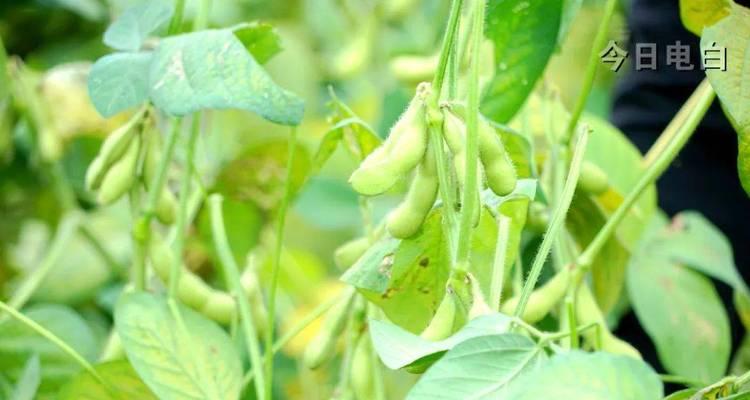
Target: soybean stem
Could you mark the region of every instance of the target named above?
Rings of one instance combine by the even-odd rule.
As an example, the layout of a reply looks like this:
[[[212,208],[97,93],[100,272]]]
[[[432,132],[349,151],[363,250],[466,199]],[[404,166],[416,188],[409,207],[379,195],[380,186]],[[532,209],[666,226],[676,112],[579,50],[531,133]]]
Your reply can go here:
[[[584,77],[582,86],[565,132],[564,139],[566,141],[572,137],[586,104],[589,95],[592,89],[593,84],[600,61],[600,53],[605,44],[609,30],[610,23],[614,14],[618,1],[616,0],[607,0],[602,18],[595,37],[589,57]]]
[[[578,258],[576,263],[585,272],[590,266],[596,256],[607,241],[614,233],[619,224],[624,218],[634,204],[648,187],[656,181],[677,156],[679,152],[694,132],[713,101],[715,93],[707,80],[704,80],[694,93],[696,100],[683,124],[674,135],[674,137],[664,149],[646,169],[634,188],[630,191],[620,205]]]
[[[444,35],[438,63],[436,71],[432,84],[435,98],[439,98],[441,93],[450,57],[450,53],[454,51],[454,47],[457,29],[460,17],[463,0],[452,0],[450,10],[448,23]]]
[[[495,311],[499,311],[502,297],[502,291],[504,284],[505,270],[506,272],[505,264],[507,252],[511,219],[501,214],[498,214],[498,230],[495,254],[493,265],[490,293],[490,302],[491,308]]]
[[[270,400],[271,396],[273,379],[273,351],[272,351],[274,332],[276,321],[276,300],[283,242],[286,216],[290,201],[292,186],[292,180],[295,152],[297,144],[297,129],[295,126],[291,131],[290,139],[288,143],[288,154],[286,166],[286,176],[284,186],[284,193],[278,213],[276,232],[276,245],[274,251],[271,282],[270,283],[269,304],[265,346],[266,350],[265,356],[266,378],[266,399]]]
[[[174,13],[170,22],[167,35],[173,35],[179,33],[180,28],[182,24],[183,16],[184,14],[185,0],[176,0],[175,3]]]
[[[470,246],[472,233],[473,217],[479,204],[477,204],[478,196],[477,167],[478,151],[479,93],[479,77],[480,57],[479,52],[473,52],[471,56],[470,73],[468,84],[468,95],[466,120],[467,124],[466,147],[466,158],[467,162],[465,174],[458,242],[456,269],[465,271],[468,267]],[[485,0],[475,0],[472,12],[471,39],[476,49],[481,42],[484,28]]]
[[[182,176],[179,198],[179,205],[176,224],[176,235],[174,245],[174,252],[175,256],[172,263],[168,289],[168,297],[172,299],[177,299],[177,290],[182,268],[182,254],[184,249],[187,223],[189,216],[189,207],[190,189],[193,173],[193,161],[196,142],[200,131],[201,117],[201,113],[196,113],[193,117],[192,126],[188,140],[185,145],[186,149],[185,169]]]
[[[239,270],[230,248],[226,234],[222,211],[222,196],[215,193],[208,198],[213,239],[222,266],[227,286],[230,290],[238,306],[240,321],[244,334],[246,347],[253,366],[261,366],[263,362],[257,332],[252,318],[250,304],[241,285]],[[263,385],[264,379],[264,368],[253,368],[253,372],[259,382],[255,387],[258,399],[263,399],[267,388]],[[271,353],[269,347],[266,352]]]
[[[590,132],[588,126],[584,126],[579,130],[578,141],[576,144],[572,160],[566,181],[559,199],[557,199],[550,223],[534,260],[530,271],[522,290],[514,315],[518,317],[522,316],[530,296],[536,284],[551,247],[564,223],[566,215],[570,206],[578,180]]]
[[[98,381],[106,386],[106,383],[94,368],[84,357],[49,330],[24,315],[15,308],[1,301],[0,302],[0,310],[7,312],[10,316],[37,333],[58,347],[78,363],[82,367],[90,373]]]

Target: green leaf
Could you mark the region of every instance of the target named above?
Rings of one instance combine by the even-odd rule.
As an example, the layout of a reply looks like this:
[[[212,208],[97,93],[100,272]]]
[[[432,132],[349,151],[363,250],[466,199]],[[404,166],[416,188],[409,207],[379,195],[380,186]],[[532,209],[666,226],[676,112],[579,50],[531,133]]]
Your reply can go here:
[[[712,382],[721,377],[726,369],[729,360],[731,347],[730,327],[726,312],[711,281],[691,269],[674,263],[667,258],[659,256],[658,251],[650,251],[650,242],[632,260],[628,267],[627,280],[628,293],[638,319],[655,344],[659,357],[668,372],[701,382]],[[696,349],[689,352],[684,349]]]
[[[337,148],[339,143],[343,141],[348,151],[361,161],[377,147],[381,144],[381,140],[373,130],[362,120],[355,116],[341,120],[328,130],[319,144],[318,149],[313,159],[313,166],[316,171],[320,170]]]
[[[129,400],[133,399],[144,400],[157,400],[157,398],[143,382],[127,360],[119,360],[96,365],[94,369],[108,386],[105,386],[87,371],[81,373],[61,389],[57,399],[62,400]]]
[[[136,51],[140,49],[145,39],[170,19],[174,11],[171,1],[161,0],[148,0],[127,9],[108,27],[104,34],[104,43],[109,46],[117,50],[126,51]]]
[[[701,35],[705,27],[711,26],[731,13],[732,0],[680,0],[680,13],[683,25],[691,32],[699,36]]]
[[[578,350],[557,355],[534,371],[525,374],[513,381],[502,395],[494,398],[498,400],[578,399],[593,400],[661,400],[663,396],[663,387],[658,375],[645,363],[632,357],[615,355],[607,353],[585,353]]]
[[[102,57],[93,65],[88,78],[88,90],[92,103],[100,114],[105,117],[110,117],[120,112],[139,105],[148,99],[148,76],[152,53],[146,52],[137,53],[116,53]]]
[[[692,396],[696,394],[698,390],[699,389],[694,389],[690,388],[688,389],[684,389],[673,393],[666,397],[664,400],[690,400]]]
[[[218,325],[186,307],[176,304],[179,320],[168,305],[165,298],[142,292],[124,294],[118,302],[115,312],[115,328],[121,339],[125,353],[138,374],[159,399],[165,400],[193,398],[198,399],[230,400],[239,398],[242,382],[242,370],[239,357],[231,339]]]
[[[386,292],[390,277],[388,271],[392,266],[393,258],[396,251],[401,244],[401,240],[390,237],[386,237],[373,244],[358,260],[354,265],[341,276],[341,280],[359,289],[381,294]]]
[[[739,136],[738,168],[741,182],[746,192],[750,195],[750,110],[747,106],[750,101],[750,39],[750,9],[733,3],[730,14],[712,26],[705,28],[701,41],[701,49],[704,55],[708,51],[726,49],[726,71],[719,69],[707,69],[706,74],[723,105]],[[709,54],[713,57],[719,55],[714,52]]]
[[[159,109],[173,115],[180,116],[204,109],[238,109],[254,112],[270,121],[287,125],[298,125],[302,119],[304,104],[300,98],[276,85],[269,76],[247,50],[231,29],[209,30],[164,38],[155,52],[149,75],[150,98]]]
[[[255,59],[259,64],[264,64],[277,54],[282,50],[281,39],[271,24],[260,22],[251,23],[243,25],[234,30],[234,34],[243,44],[247,50]]]
[[[408,394],[407,399],[411,400],[456,399],[500,399],[509,383],[540,366],[546,358],[542,348],[526,337],[515,334],[502,334],[498,335],[476,337],[457,345],[427,371]],[[550,398],[570,398],[552,396]],[[548,398],[546,397],[536,397],[535,399]]]
[[[27,361],[22,374],[15,387],[11,400],[34,400],[38,390],[41,378],[39,357],[35,354]]]
[[[8,58],[4,44],[1,37],[0,40],[0,103],[4,102],[10,94],[10,79],[8,75]]]
[[[0,369],[13,381],[18,381],[23,373],[28,359],[33,355],[38,355],[42,367],[39,393],[47,393],[57,390],[62,383],[80,371],[80,365],[61,349],[18,321],[5,318],[0,324]],[[98,354],[96,338],[84,320],[70,308],[58,305],[35,305],[24,310],[25,315],[51,332],[88,360],[93,360]]]
[[[721,281],[739,291],[748,292],[746,285],[735,265],[731,245],[722,232],[703,216],[697,212],[687,211],[676,215],[670,225],[650,239],[652,243],[648,245],[655,251],[675,262],[695,269],[713,278]]]
[[[100,21],[105,17],[106,13],[105,7],[101,3],[96,0],[50,0],[57,6],[69,10],[91,21]]]
[[[556,46],[562,11],[562,0],[500,0],[491,2],[488,6],[485,35],[494,45],[496,72],[494,78],[486,85],[482,106],[483,114],[499,123],[506,123],[515,115],[531,92],[536,82],[542,74]]]
[[[390,323],[371,319],[369,326],[370,332],[375,350],[384,364],[391,369],[398,369],[403,368],[427,357],[450,350],[459,344],[475,337],[499,334],[507,332],[510,324],[511,319],[503,314],[496,313],[478,317],[470,321],[456,333],[446,339],[436,342],[425,339]]]
[[[558,38],[558,45],[562,45],[567,36],[573,22],[576,18],[583,4],[583,0],[563,0],[563,7],[561,21]]]

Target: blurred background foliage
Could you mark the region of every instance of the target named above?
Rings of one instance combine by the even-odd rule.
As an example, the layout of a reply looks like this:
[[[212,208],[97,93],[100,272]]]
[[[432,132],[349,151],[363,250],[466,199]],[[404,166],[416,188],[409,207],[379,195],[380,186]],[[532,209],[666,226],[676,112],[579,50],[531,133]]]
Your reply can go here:
[[[359,199],[346,182],[357,160],[340,148],[314,177],[312,159],[318,144],[330,127],[330,88],[383,138],[410,98],[419,77],[400,77],[393,64],[399,56],[429,57],[436,54],[448,8],[448,0],[213,0],[209,26],[223,27],[255,19],[270,23],[281,36],[283,51],[264,65],[278,84],[300,95],[306,102],[306,116],[299,130],[302,141],[294,167],[295,204],[288,221],[282,264],[281,330],[342,288],[331,256],[336,246],[363,233]],[[109,52],[100,39],[108,23],[125,8],[141,0],[5,0],[0,3],[0,35],[9,55],[19,57],[30,68],[35,90],[45,99],[56,137],[53,141],[63,174],[86,213],[84,218],[97,240],[77,232],[33,300],[34,304],[61,303],[75,310],[101,346],[110,327],[112,304],[122,285],[130,256],[130,217],[126,200],[107,208],[96,208],[90,194],[85,192],[83,182],[86,168],[95,155],[102,139],[124,116],[102,121],[88,102],[85,74],[90,62]],[[281,197],[286,165],[288,128],[268,123],[253,115],[234,111],[206,112],[204,134],[200,137],[196,165],[204,188],[225,194],[224,213],[232,249],[242,266],[249,252],[265,260],[257,245],[274,242],[270,222]],[[6,298],[23,276],[39,266],[64,213],[53,173],[36,156],[29,140],[30,126],[11,112],[0,110],[0,297]],[[557,89],[569,110],[576,97],[592,40],[602,12],[603,0],[584,0],[582,9],[539,84]],[[278,398],[327,398],[336,380],[337,370],[308,371],[297,366],[296,358],[317,328],[314,323],[281,354]],[[191,230],[184,256],[189,267],[218,288],[222,280],[214,276],[215,260],[207,212],[201,209]],[[606,118],[616,75],[602,67],[589,100],[588,111]],[[379,218],[395,205],[404,187],[374,201],[374,215]],[[617,15],[610,37],[625,40],[624,16]],[[190,23],[198,2],[187,0],[185,25]],[[261,282],[267,277],[269,261],[259,262]],[[0,395],[11,378],[0,371]],[[104,261],[96,244],[104,246],[113,259]],[[388,379],[414,379],[410,376],[389,373]],[[176,166],[170,172],[173,178],[181,173]],[[177,178],[169,182],[176,190]],[[397,392],[387,398],[401,398]],[[386,385],[394,389],[406,385]]]

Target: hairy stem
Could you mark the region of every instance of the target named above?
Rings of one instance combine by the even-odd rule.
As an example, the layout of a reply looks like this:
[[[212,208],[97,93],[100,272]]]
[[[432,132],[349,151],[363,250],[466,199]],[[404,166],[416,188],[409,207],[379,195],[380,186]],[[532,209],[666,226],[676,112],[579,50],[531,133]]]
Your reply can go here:
[[[575,263],[584,271],[588,269],[596,256],[607,241],[614,233],[619,224],[624,218],[634,204],[648,187],[656,181],[676,157],[687,141],[693,134],[715,97],[715,93],[706,79],[695,91],[696,100],[682,126],[678,129],[673,138],[647,168],[635,186],[627,195],[623,201],[579,257]]]
[[[466,121],[467,126],[466,145],[466,165],[459,232],[456,269],[465,271],[468,267],[470,246],[472,233],[473,217],[479,206],[477,202],[478,184],[478,166],[476,161],[479,157],[478,140],[479,106],[480,97],[479,90],[479,80],[480,56],[479,52],[473,52],[470,64],[470,73],[468,83],[468,95]],[[475,0],[472,12],[471,38],[474,48],[478,48],[482,40],[484,28],[485,6],[485,0]]]
[[[605,44],[609,30],[610,23],[614,14],[618,1],[616,0],[607,0],[602,18],[599,25],[592,47],[584,76],[583,85],[577,99],[569,122],[566,129],[564,139],[568,140],[572,137],[592,89],[598,66],[600,62],[600,53]]]
[[[556,203],[555,208],[552,214],[551,221],[546,232],[523,288],[514,315],[518,317],[522,316],[528,301],[529,297],[534,289],[552,245],[564,223],[569,208],[573,197],[578,180],[590,132],[588,126],[584,126],[579,130],[578,141],[576,144],[569,172],[560,197]]]
[[[286,174],[284,186],[284,193],[278,213],[276,231],[276,245],[274,250],[274,254],[270,286],[268,316],[265,345],[266,349],[265,357],[266,377],[266,399],[271,400],[273,377],[273,351],[271,351],[273,344],[274,332],[276,321],[276,299],[284,235],[285,222],[291,196],[292,186],[292,178],[295,154],[297,143],[297,127],[291,129],[291,133],[288,145],[288,154],[286,168]]]
[[[241,284],[239,269],[229,246],[223,219],[222,208],[223,198],[218,193],[210,196],[208,201],[209,205],[213,240],[222,266],[227,286],[230,290],[238,306],[240,321],[244,334],[247,350],[253,366],[259,366],[263,364],[257,331],[252,318],[250,304]],[[253,368],[254,374],[259,382],[255,387],[258,399],[264,399],[267,388],[263,385],[264,379],[264,368]],[[266,353],[272,353],[269,346]]]
[[[185,169],[182,176],[179,198],[179,207],[177,216],[176,227],[177,232],[174,244],[174,258],[172,263],[168,288],[168,297],[176,300],[178,284],[182,268],[182,254],[184,249],[186,236],[186,228],[189,216],[189,208],[190,188],[193,174],[192,161],[194,157],[196,143],[200,130],[200,126],[201,122],[200,113],[196,113],[193,117],[191,131],[188,140],[185,145],[186,151]]]
[[[439,60],[435,75],[432,83],[432,87],[434,91],[434,96],[439,99],[442,89],[451,53],[454,49],[455,40],[460,17],[463,0],[452,0],[450,9],[448,22],[443,39]]]

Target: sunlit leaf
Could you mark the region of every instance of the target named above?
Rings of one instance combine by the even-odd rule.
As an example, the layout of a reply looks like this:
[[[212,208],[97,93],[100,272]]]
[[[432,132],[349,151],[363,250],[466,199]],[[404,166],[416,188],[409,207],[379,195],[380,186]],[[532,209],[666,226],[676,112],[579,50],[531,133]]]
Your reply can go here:
[[[592,400],[661,400],[663,396],[663,386],[658,376],[645,362],[626,356],[622,356],[605,353],[584,353],[577,350],[557,355],[537,369],[524,375],[513,381],[497,400],[579,399]]]
[[[138,374],[158,398],[165,400],[180,400],[188,398],[224,400],[239,399],[242,382],[242,370],[239,357],[231,339],[217,324],[186,307],[177,304],[178,320],[164,297],[143,292],[126,293],[120,298],[115,311],[115,325],[127,357]]]
[[[732,0],[680,0],[680,13],[683,25],[693,33],[700,36],[704,28],[712,25],[719,21],[731,12],[731,8]]]
[[[705,28],[701,41],[701,49],[703,53],[715,59],[721,59],[723,51],[727,69],[722,70],[721,62],[711,62],[712,66],[707,67],[706,74],[723,105],[738,134],[739,139],[738,168],[741,182],[746,192],[750,194],[750,110],[747,106],[750,101],[750,63],[748,55],[750,51],[750,9],[741,6],[736,4],[732,4],[731,13],[712,26]]]
[[[510,383],[542,365],[546,357],[542,348],[526,337],[515,334],[496,335],[475,337],[456,345],[428,370],[409,393],[407,399],[412,400],[423,399],[427,400],[438,399],[452,400],[457,399],[497,399],[502,397]],[[546,398],[541,396],[534,399]]]
[[[267,62],[282,50],[281,39],[271,24],[260,22],[253,23],[242,25],[234,30],[234,34],[243,44],[247,50],[255,59],[258,63],[263,64]]]
[[[94,368],[107,386],[98,381],[90,372],[84,371],[63,387],[59,392],[58,400],[156,400],[157,398],[143,382],[127,360],[119,360],[97,365]]]
[[[93,65],[88,78],[88,89],[91,100],[98,112],[105,117],[109,117],[143,103],[148,99],[148,73],[152,56],[151,52],[138,52],[136,53],[116,53],[102,57]]]
[[[149,74],[150,97],[156,107],[172,115],[180,116],[204,109],[239,109],[256,113],[269,121],[287,125],[297,125],[302,120],[304,105],[300,98],[275,84],[268,74],[251,55],[230,28],[189,33],[163,39],[155,51]]]
[[[16,384],[14,391],[11,397],[11,400],[34,400],[38,390],[41,378],[39,357],[35,354],[27,361],[21,376]]]
[[[146,38],[169,20],[174,11],[171,1],[163,0],[148,0],[140,3],[125,10],[108,28],[104,34],[104,43],[117,50],[126,51],[136,51],[140,49],[143,43]]]
[[[372,338],[375,349],[380,358],[387,367],[393,369],[403,368],[425,358],[451,349],[459,344],[475,337],[499,334],[507,332],[511,321],[509,317],[499,313],[481,316],[470,321],[456,333],[446,339],[436,342],[428,340],[387,322],[372,320],[369,325]]]

